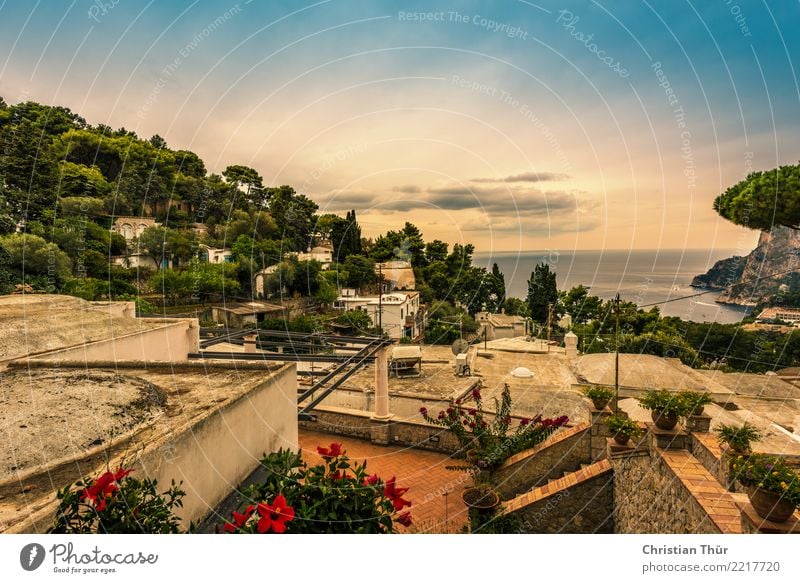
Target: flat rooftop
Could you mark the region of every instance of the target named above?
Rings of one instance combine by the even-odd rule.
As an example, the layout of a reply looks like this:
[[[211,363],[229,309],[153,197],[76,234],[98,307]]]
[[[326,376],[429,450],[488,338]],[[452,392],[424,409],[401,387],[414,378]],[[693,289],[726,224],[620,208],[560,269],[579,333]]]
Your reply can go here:
[[[0,374],[0,425],[6,438],[0,453],[0,525],[10,526],[50,502],[56,490],[80,478],[80,470],[90,474],[119,461],[122,457],[135,458],[137,452],[175,436],[215,413],[229,402],[244,396],[284,367],[256,362],[206,361],[173,363],[95,362],[88,370],[85,362],[32,361],[13,363]]]
[[[113,314],[108,303],[89,302],[76,297],[45,294],[0,296],[0,365],[5,361],[45,352],[118,337],[164,326],[164,322],[157,318],[140,319]]]

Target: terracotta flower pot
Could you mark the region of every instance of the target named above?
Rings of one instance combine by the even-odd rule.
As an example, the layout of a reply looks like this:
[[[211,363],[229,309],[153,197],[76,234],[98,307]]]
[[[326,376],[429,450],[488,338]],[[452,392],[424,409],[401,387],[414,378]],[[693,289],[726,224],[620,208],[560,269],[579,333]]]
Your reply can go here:
[[[462,493],[462,499],[467,506],[481,512],[492,512],[500,503],[500,497],[495,491],[487,487],[472,487],[465,489]]]
[[[626,445],[630,441],[630,437],[627,435],[623,435],[618,433],[614,437],[615,442],[621,445]]]
[[[795,505],[788,501],[781,498],[781,495],[771,491],[756,487],[748,492],[749,499],[756,512],[763,518],[777,523],[786,522],[793,514],[795,510]]]
[[[661,412],[653,410],[651,413],[651,417],[656,426],[661,429],[666,430],[672,430],[677,424],[680,418],[676,415],[666,415]]]

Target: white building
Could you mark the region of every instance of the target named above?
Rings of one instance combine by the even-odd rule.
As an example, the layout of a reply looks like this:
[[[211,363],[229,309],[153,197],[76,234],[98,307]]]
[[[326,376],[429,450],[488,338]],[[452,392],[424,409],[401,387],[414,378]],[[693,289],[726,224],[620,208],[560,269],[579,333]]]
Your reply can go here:
[[[478,333],[479,338],[485,337],[488,340],[507,338],[514,338],[526,335],[526,321],[524,317],[513,315],[490,313],[484,310],[476,313],[476,320],[480,327]]]
[[[422,332],[422,314],[419,292],[412,291],[408,292],[395,292],[376,296],[341,295],[337,299],[333,307],[346,311],[360,310],[366,312],[370,317],[374,325],[378,325],[379,320],[384,332],[395,339],[407,338],[414,339]]]
[[[122,216],[116,218],[111,228],[111,231],[120,234],[125,238],[127,242],[130,242],[140,235],[143,231],[149,227],[161,225],[154,218],[146,217]]]
[[[215,263],[233,262],[233,254],[231,249],[223,248],[213,248],[203,244],[200,244],[198,253],[200,261],[211,263]]]
[[[326,270],[329,269],[333,259],[333,250],[331,247],[317,246],[312,248],[308,248],[306,252],[296,253],[292,252],[284,254],[287,256],[292,255],[297,257],[298,261],[309,261],[314,260],[320,262],[322,265],[322,269]]]

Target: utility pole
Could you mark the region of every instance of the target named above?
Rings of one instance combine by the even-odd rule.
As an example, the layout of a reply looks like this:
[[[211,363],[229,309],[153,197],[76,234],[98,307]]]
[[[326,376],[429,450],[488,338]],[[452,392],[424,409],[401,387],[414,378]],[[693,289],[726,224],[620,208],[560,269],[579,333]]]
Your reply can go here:
[[[552,316],[553,306],[552,302],[548,302],[547,330],[547,340],[548,352],[550,352],[550,342],[551,334]]]
[[[615,320],[615,413],[619,413],[619,323],[620,301],[620,296],[618,292],[613,301],[614,302]]]

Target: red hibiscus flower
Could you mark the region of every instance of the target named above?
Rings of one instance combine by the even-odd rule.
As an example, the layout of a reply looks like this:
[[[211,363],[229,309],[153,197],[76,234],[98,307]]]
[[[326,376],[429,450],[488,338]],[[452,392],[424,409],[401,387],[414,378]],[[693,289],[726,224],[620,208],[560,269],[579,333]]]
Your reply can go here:
[[[344,451],[341,443],[331,443],[329,448],[325,448],[320,446],[316,447],[318,452],[326,461],[344,454]]]
[[[368,477],[363,479],[363,485],[368,486],[375,486],[379,481],[380,480],[377,474],[372,474],[372,475]]]
[[[133,471],[120,468],[115,472],[108,471],[103,474],[88,488],[81,493],[81,500],[86,500],[99,512],[104,510],[107,506],[107,502],[119,489],[118,482]]]
[[[411,513],[407,511],[398,516],[395,521],[406,527],[408,527],[412,524]]]
[[[392,500],[395,511],[401,510],[406,506],[411,506],[411,502],[404,499],[402,497],[410,488],[397,488],[395,482],[395,478],[394,476],[389,480],[387,481],[384,487],[384,495]]]
[[[331,480],[342,480],[346,479],[346,472],[343,470],[338,470],[335,472],[330,474],[329,476]]]
[[[223,528],[225,532],[232,533],[243,526],[251,516],[255,510],[254,506],[251,505],[246,508],[244,513],[240,513],[235,511],[232,512],[233,519],[233,523],[227,522],[225,523]]]
[[[275,499],[271,505],[266,503],[259,503],[256,510],[261,517],[257,524],[257,529],[259,533],[265,533],[271,531],[278,534],[286,532],[286,523],[292,521],[295,515],[294,509],[289,506],[284,496],[280,493]]]

